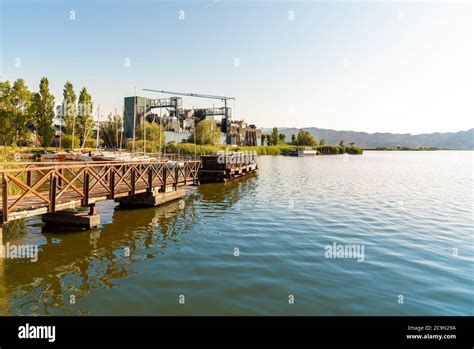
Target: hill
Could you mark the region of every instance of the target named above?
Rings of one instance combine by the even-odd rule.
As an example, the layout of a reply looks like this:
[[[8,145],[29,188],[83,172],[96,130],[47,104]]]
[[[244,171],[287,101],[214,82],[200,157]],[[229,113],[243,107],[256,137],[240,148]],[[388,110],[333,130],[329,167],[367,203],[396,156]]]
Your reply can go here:
[[[474,150],[474,128],[464,131],[445,133],[430,133],[413,135],[409,134],[383,133],[371,133],[351,131],[340,131],[329,129],[324,129],[313,127],[303,128],[308,131],[318,140],[325,139],[327,144],[337,144],[343,139],[347,145],[353,141],[356,145],[364,147],[394,147],[401,146],[417,148],[421,147],[426,148],[432,147],[444,149]],[[290,140],[292,134],[298,134],[299,128],[287,128],[283,127],[279,128],[279,132],[285,134],[287,140]],[[267,133],[271,132],[271,128],[262,128],[263,133]]]

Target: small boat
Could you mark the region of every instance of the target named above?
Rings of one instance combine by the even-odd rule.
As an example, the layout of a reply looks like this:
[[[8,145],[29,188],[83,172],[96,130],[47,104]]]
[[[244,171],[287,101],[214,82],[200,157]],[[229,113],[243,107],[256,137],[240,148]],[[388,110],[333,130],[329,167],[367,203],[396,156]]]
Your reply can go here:
[[[40,159],[44,161],[57,160],[62,160],[66,159],[67,154],[66,152],[62,152],[54,153],[46,152],[40,156]]]
[[[84,161],[86,162],[93,161],[92,156],[88,154],[78,154],[76,158],[77,161]]]
[[[91,156],[92,161],[98,162],[111,161],[116,161],[115,159],[111,157],[107,157],[102,155],[94,155],[96,156]]]
[[[91,154],[90,157],[93,161],[130,161],[131,159],[131,155],[127,153],[111,152],[100,152],[102,153]]]
[[[142,156],[132,156],[127,160],[132,161],[154,161],[158,160],[156,158],[145,155],[140,155]]]
[[[291,156],[313,156],[317,155],[317,151],[309,147],[304,147],[306,148],[299,148],[295,151],[289,152],[288,155]]]
[[[58,160],[65,160],[68,154],[69,153],[63,152],[60,152],[56,153],[56,156]]]
[[[55,160],[57,159],[57,155],[54,153],[45,153],[40,156],[40,159],[43,161],[51,160]]]

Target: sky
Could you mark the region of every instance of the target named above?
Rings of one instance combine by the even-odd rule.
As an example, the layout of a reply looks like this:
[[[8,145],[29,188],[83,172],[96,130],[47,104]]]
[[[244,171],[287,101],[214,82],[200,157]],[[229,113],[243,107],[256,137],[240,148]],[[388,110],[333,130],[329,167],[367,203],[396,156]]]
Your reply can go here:
[[[453,132],[474,128],[473,97],[473,4],[469,1],[461,2],[317,1],[288,2],[280,1],[228,1],[84,0],[80,1],[56,0],[0,0],[1,23],[0,28],[0,75],[2,80],[24,79],[31,90],[37,90],[41,76],[47,76],[57,104],[62,103],[62,87],[67,80],[72,81],[77,94],[84,85],[91,93],[95,106],[100,105],[100,115],[123,109],[123,97],[137,95],[159,98],[165,95],[141,91],[142,88],[232,96],[237,99],[231,104],[234,119],[243,119],[260,127],[314,127],[372,132],[412,133]],[[210,107],[223,105],[220,101],[183,97],[185,107]]]

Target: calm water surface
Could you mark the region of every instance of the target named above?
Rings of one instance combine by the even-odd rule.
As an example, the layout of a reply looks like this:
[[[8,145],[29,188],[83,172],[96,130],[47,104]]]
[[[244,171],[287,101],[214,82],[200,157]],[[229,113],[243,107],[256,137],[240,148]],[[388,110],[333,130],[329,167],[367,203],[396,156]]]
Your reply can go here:
[[[128,210],[117,209],[112,201],[102,203],[99,208],[103,224],[100,229],[89,231],[46,230],[38,218],[26,219],[24,226],[12,232],[4,232],[4,244],[40,244],[39,260],[35,263],[17,260],[0,260],[0,311],[10,315],[48,314],[53,315],[178,315],[461,315],[474,315],[473,168],[473,152],[365,152],[364,156],[332,156],[311,158],[259,157],[260,173],[231,183],[203,185],[190,189],[184,201],[171,203],[159,208]],[[364,261],[325,258],[325,247],[334,243],[341,245],[364,245]],[[185,305],[179,304],[179,295],[185,295]],[[289,294],[294,296],[295,304],[288,304]],[[70,303],[71,295],[75,295],[75,304]],[[403,304],[399,304],[399,295],[403,295]]]

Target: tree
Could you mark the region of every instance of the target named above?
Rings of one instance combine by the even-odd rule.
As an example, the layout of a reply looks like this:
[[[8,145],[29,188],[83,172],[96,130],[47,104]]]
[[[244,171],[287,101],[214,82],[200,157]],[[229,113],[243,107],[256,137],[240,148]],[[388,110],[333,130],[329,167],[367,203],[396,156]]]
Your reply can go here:
[[[279,144],[285,144],[286,142],[286,138],[285,134],[280,133],[278,137],[279,139]]]
[[[272,136],[271,134],[268,134],[266,135],[267,145],[272,145]]]
[[[47,78],[43,77],[40,82],[39,88],[39,92],[33,94],[30,107],[30,111],[32,116],[37,133],[41,140],[41,145],[45,147],[49,146],[54,137],[53,121],[54,113],[54,97],[49,90],[49,82]]]
[[[319,143],[320,146],[322,146],[326,145],[326,140],[325,139],[321,139]]]
[[[154,142],[157,144],[161,143],[162,145],[165,144],[165,136],[163,128],[158,124],[156,123],[151,123],[147,121],[143,121],[146,128],[146,140],[149,141]],[[144,140],[145,138],[145,131],[143,125],[139,125],[137,128],[137,132],[136,134],[137,140]]]
[[[104,146],[111,148],[119,148],[122,137],[123,120],[121,116],[115,114],[109,113],[107,121],[101,122],[100,127],[100,133],[104,141]],[[153,131],[149,132],[147,128],[147,139],[149,138],[148,135],[153,133]]]
[[[14,143],[21,146],[26,144],[28,140],[30,133],[28,128],[29,118],[29,113],[31,94],[23,79],[17,79],[14,83],[11,92],[11,101],[14,107],[13,120]]]
[[[278,145],[279,143],[279,135],[277,127],[274,127],[272,131],[272,144],[274,145]]]
[[[299,131],[296,140],[296,144],[300,146],[313,146],[317,145],[316,139],[314,138],[310,132],[303,129],[302,129],[300,130]]]
[[[62,124],[62,129],[65,134],[72,136],[75,130],[76,122],[76,115],[77,111],[76,104],[77,98],[75,93],[71,82],[67,81],[64,86],[63,93],[63,100],[62,109],[63,113]],[[74,144],[71,143],[71,148],[74,149]]]
[[[295,134],[292,134],[291,137],[291,144],[294,145],[296,144],[296,138]]]
[[[0,142],[6,146],[12,143],[14,139],[14,123],[13,119],[14,113],[14,107],[11,96],[12,92],[11,91],[12,89],[9,80],[0,83]]]
[[[72,139],[72,135],[64,135],[62,138],[62,147],[65,149],[75,149],[73,148]],[[79,137],[75,136],[74,139],[74,144],[76,145],[80,144],[80,142]]]
[[[219,140],[220,136],[220,130],[214,120],[207,119],[199,122],[195,128],[196,139],[194,141],[194,134],[193,137],[193,142],[196,144],[215,144]]]
[[[263,146],[265,142],[266,138],[266,136],[267,135],[263,134],[261,136],[261,145]]]
[[[341,140],[339,144],[339,146],[345,146],[345,140]]]
[[[355,142],[351,142],[350,141],[349,146],[354,147],[355,146]]]
[[[78,110],[76,120],[76,126],[77,130],[76,132],[82,144],[84,141],[84,139],[88,139],[92,133],[93,125],[93,117],[92,119],[93,105],[91,96],[85,87],[83,87],[80,93],[78,101]]]

